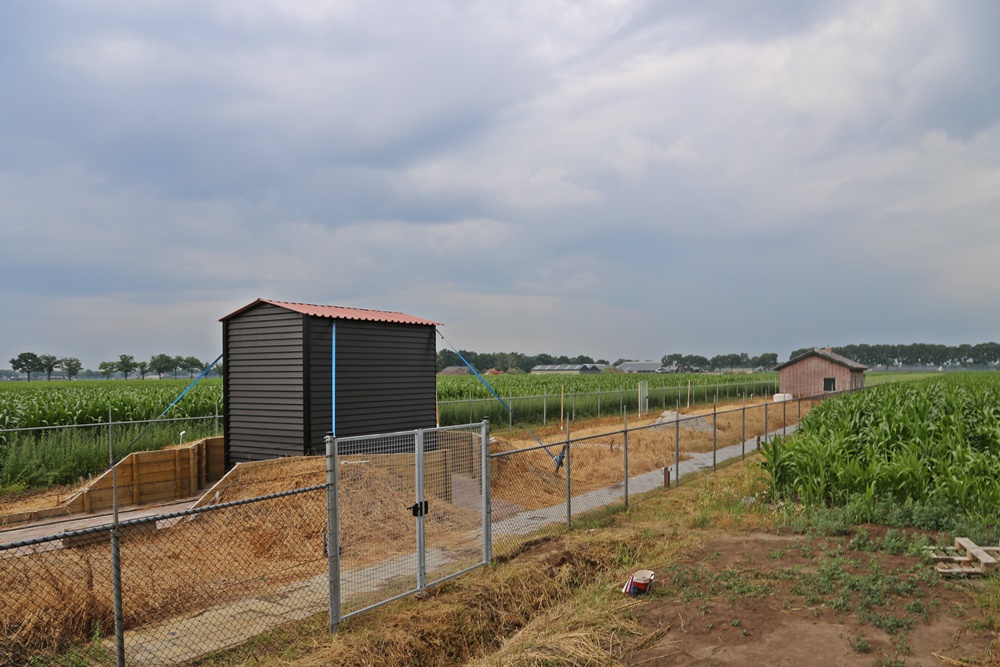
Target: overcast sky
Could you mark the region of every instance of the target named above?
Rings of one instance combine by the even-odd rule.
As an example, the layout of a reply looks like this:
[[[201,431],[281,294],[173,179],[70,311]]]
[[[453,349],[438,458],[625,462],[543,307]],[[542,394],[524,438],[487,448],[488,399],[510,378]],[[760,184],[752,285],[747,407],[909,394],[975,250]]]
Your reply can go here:
[[[259,298],[400,311],[445,323],[441,331],[460,349],[651,359],[670,353],[778,352],[783,360],[796,347],[858,343],[973,343],[1000,339],[1000,5],[994,0],[863,0],[859,2],[706,0],[484,1],[156,0],[10,1],[0,11],[0,367],[21,351],[79,357],[87,368],[128,353],[142,360],[158,353],[213,359],[221,350],[221,317]]]

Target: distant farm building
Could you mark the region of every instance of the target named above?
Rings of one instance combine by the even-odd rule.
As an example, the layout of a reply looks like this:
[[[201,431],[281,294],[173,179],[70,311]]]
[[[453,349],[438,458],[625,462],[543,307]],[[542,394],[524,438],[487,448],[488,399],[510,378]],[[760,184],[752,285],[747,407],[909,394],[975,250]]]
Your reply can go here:
[[[436,374],[442,376],[465,375],[470,375],[472,374],[468,367],[464,366],[448,366]]]
[[[774,368],[779,374],[779,391],[796,397],[823,394],[821,393],[863,388],[865,383],[864,373],[867,367],[859,363],[835,353],[829,348],[814,348]]]
[[[621,372],[628,373],[656,373],[662,366],[661,362],[655,361],[631,361],[620,363],[617,367]]]
[[[259,299],[221,319],[223,325],[225,444],[227,468],[238,462],[323,452],[325,436],[330,432],[342,437],[432,427],[436,425],[436,322],[400,313]]]
[[[559,365],[537,365],[531,368],[530,374],[569,374],[573,375],[582,374],[600,374],[607,366],[603,364],[563,364]]]

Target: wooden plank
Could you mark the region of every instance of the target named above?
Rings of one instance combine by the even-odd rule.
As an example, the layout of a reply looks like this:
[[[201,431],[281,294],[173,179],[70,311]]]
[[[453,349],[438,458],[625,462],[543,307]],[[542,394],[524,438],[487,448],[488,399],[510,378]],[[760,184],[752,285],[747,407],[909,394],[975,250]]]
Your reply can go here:
[[[142,458],[141,462],[144,466],[159,463],[172,463],[173,459],[173,450],[162,450],[158,451],[153,451],[136,453]]]
[[[140,478],[142,490],[140,495],[145,496],[145,490],[150,484],[170,482],[173,483],[176,478],[175,471],[172,469],[148,473],[144,472]]]
[[[200,489],[206,487],[207,467],[207,461],[205,456],[207,449],[202,441],[199,448],[199,456],[197,457],[198,467],[198,488]]]
[[[189,458],[188,485],[192,496],[198,488],[197,469],[198,452],[196,447],[191,447],[189,450]]]
[[[166,461],[161,461],[149,462],[142,459],[139,464],[139,479],[142,483],[149,476],[164,473],[174,474],[175,466],[173,458],[173,450],[170,450],[170,459]]]
[[[181,471],[181,451],[178,449],[174,449],[174,498],[182,498],[182,490],[181,486],[182,482]]]
[[[148,503],[156,500],[173,499],[174,487],[174,479],[168,479],[168,480],[152,483],[143,484],[142,494],[143,502]]]
[[[982,549],[968,538],[960,537],[955,537],[955,547],[963,550],[981,563],[983,571],[987,572],[993,569],[997,564],[997,559],[992,556]]]
[[[128,458],[131,459],[129,467],[132,475],[131,486],[131,500],[132,504],[138,504],[140,488],[138,472],[138,458],[136,453],[131,453]]]

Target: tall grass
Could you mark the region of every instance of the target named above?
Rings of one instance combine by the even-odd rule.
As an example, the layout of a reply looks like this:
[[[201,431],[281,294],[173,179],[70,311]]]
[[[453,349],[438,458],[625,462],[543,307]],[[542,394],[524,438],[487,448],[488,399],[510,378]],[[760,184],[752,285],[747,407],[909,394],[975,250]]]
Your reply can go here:
[[[0,447],[0,493],[74,483],[79,480],[103,472],[109,465],[108,425],[35,431],[8,433],[6,443]],[[185,431],[184,440],[188,442],[217,434],[214,418],[166,420],[148,424],[114,424],[111,434],[116,460],[131,451],[157,450],[180,441],[180,431]]]
[[[841,505],[860,502],[872,508],[879,502],[905,503],[934,514],[930,508],[939,508],[994,523],[1000,495],[1000,375],[957,374],[918,382],[885,385],[824,402],[803,419],[796,435],[786,441],[777,440],[765,450],[765,466],[772,478],[776,494],[812,504]]]

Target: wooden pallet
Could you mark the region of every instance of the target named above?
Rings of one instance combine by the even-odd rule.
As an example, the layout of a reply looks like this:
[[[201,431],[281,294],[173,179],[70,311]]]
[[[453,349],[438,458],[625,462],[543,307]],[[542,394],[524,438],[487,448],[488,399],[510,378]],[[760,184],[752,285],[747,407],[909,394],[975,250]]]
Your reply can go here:
[[[946,575],[984,575],[990,573],[998,564],[997,556],[1000,555],[1000,546],[996,547],[978,546],[968,538],[956,537],[953,547],[925,547],[925,551],[936,561],[935,568],[939,573]]]

